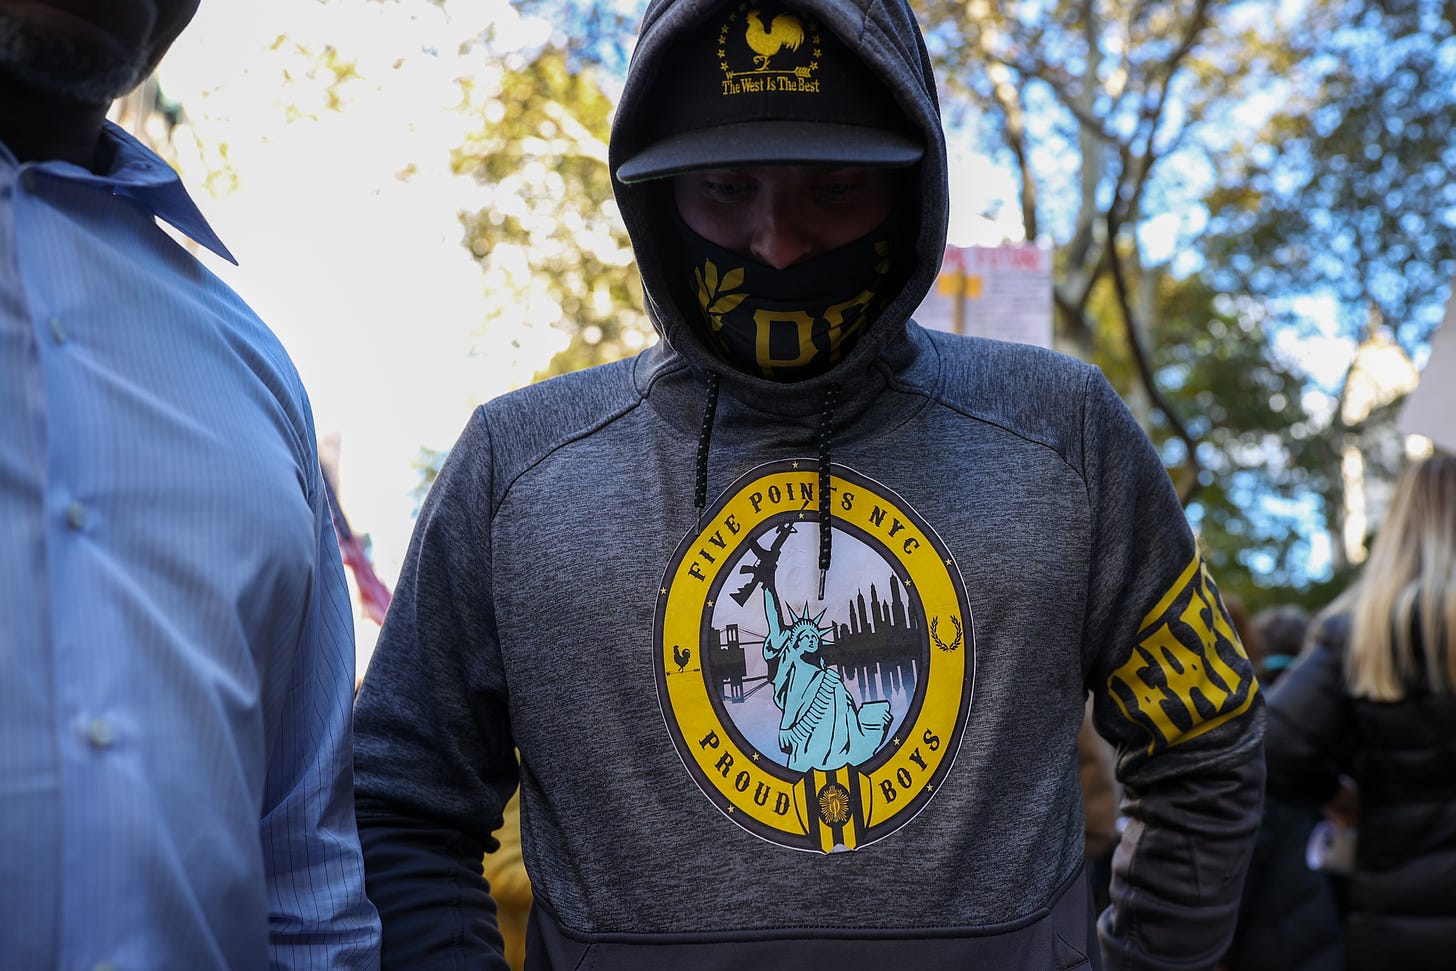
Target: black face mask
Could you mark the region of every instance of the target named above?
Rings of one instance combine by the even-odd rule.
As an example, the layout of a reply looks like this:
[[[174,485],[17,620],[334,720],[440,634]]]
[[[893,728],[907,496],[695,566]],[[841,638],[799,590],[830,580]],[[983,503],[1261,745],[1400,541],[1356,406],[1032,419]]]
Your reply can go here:
[[[825,372],[851,350],[880,309],[892,264],[889,221],[856,241],[784,269],[776,269],[716,246],[678,220],[690,272],[689,287],[702,311],[705,328],[724,357],[738,370],[782,381],[802,380]]]

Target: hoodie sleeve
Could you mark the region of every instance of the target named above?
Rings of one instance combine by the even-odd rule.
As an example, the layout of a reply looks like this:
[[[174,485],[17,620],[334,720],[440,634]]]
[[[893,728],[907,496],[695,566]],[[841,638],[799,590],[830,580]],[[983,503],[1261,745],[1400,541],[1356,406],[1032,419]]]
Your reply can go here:
[[[1092,519],[1093,540],[1084,662],[1098,731],[1116,746],[1127,824],[1114,857],[1110,907],[1098,924],[1107,971],[1213,968],[1230,940],[1263,799],[1262,704],[1253,670],[1197,546],[1168,475],[1146,436],[1101,374],[1094,373],[1084,399],[1084,465]]]
[[[357,701],[355,721],[356,804],[368,894],[381,914],[383,967],[419,969],[472,967],[506,969],[494,905],[482,874],[482,854],[499,846],[491,833],[502,824],[502,809],[518,783],[507,710],[505,680],[498,647],[491,590],[492,463],[489,433],[483,414],[478,410],[446,461],[423,506],[395,595]]]

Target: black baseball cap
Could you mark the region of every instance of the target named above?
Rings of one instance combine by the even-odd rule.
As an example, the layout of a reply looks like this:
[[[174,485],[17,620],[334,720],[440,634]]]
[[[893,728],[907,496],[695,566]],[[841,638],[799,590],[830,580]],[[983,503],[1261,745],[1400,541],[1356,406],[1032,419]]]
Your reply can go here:
[[[620,164],[615,175],[623,183],[641,182],[704,168],[781,164],[817,164],[839,166],[896,167],[917,163],[923,153],[923,142],[876,75],[831,32],[810,15],[776,3],[739,3],[724,7],[700,27],[684,33],[672,52],[665,56],[649,99],[654,118],[646,123],[647,145]]]

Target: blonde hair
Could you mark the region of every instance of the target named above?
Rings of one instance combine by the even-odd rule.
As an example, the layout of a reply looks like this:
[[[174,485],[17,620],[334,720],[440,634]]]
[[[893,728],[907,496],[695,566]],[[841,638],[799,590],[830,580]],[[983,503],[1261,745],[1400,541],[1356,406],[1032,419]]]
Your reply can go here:
[[[1345,660],[1345,677],[1351,693],[1378,701],[1399,701],[1422,676],[1433,693],[1456,693],[1456,456],[1439,453],[1407,467],[1399,478],[1387,515],[1376,537],[1358,583],[1337,602],[1351,614],[1352,622]]]

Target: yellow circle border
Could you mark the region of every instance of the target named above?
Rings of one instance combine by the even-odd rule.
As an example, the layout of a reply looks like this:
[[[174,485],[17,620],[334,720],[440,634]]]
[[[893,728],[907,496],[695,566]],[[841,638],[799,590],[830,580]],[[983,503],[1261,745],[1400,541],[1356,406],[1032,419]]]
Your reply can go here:
[[[852,534],[879,552],[913,595],[908,609],[918,620],[925,668],[917,674],[914,697],[897,731],[867,763],[828,772],[797,773],[745,742],[712,694],[704,667],[683,672],[673,660],[673,647],[689,643],[698,654],[716,602],[745,546],[786,521],[818,522],[818,465],[802,458],[766,464],[741,475],[703,516],[701,530],[684,537],[665,570],[654,619],[653,644],[659,704],[675,749],[702,792],[731,820],[761,838],[789,848],[820,852],[858,848],[888,836],[924,809],[948,772],[959,748],[971,702],[975,667],[974,632],[960,569],[938,536],[897,494],[870,478],[839,465],[831,466],[832,519],[836,530]],[[825,817],[817,807],[824,791],[836,792],[833,813]],[[852,794],[848,819],[838,796],[840,790]]]

